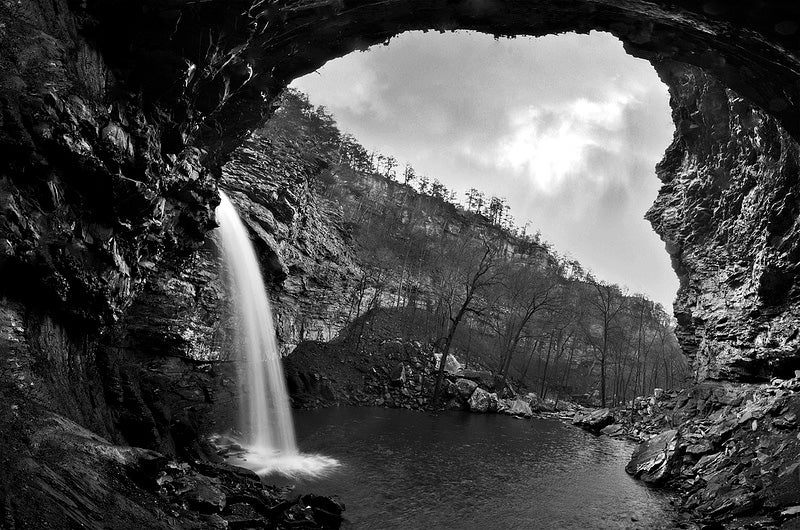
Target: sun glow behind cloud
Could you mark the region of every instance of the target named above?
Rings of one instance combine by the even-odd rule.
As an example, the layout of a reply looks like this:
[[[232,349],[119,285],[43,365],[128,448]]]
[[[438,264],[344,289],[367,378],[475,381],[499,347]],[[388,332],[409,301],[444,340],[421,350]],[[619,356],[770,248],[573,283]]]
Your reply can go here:
[[[543,38],[496,39],[476,33],[436,34],[405,33],[386,47],[377,47],[330,62],[319,71],[295,82],[295,86],[309,93],[312,103],[328,106],[341,125],[369,149],[395,156],[401,164],[409,161],[419,173],[438,178],[462,197],[465,190],[474,187],[507,199],[520,225],[530,219],[560,251],[569,253],[602,277],[649,294],[668,306],[678,285],[662,243],[642,218],[654,198],[659,184],[653,169],[668,143],[672,132],[667,92],[648,63],[628,57],[617,40],[606,34],[552,36]]]
[[[552,195],[578,180],[601,180],[608,177],[605,173],[593,171],[590,159],[591,151],[598,149],[623,156],[624,146],[619,133],[625,128],[625,111],[631,105],[637,103],[633,95],[617,93],[602,101],[591,101],[582,97],[558,106],[542,107],[531,106],[526,109],[514,112],[508,118],[509,133],[500,138],[492,150],[484,149],[473,154],[481,164],[494,164],[498,168],[526,176],[538,192]]]

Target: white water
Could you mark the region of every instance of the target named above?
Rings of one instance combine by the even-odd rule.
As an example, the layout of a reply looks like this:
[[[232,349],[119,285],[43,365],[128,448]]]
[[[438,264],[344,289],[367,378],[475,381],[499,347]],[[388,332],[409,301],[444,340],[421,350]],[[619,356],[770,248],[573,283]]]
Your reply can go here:
[[[299,453],[295,439],[294,428],[280,355],[276,339],[271,308],[255,253],[247,231],[228,197],[220,191],[221,202],[216,212],[221,240],[223,264],[227,272],[228,291],[233,301],[235,321],[234,346],[243,353],[244,362],[240,371],[241,425],[245,438],[242,444],[246,453],[235,458],[233,463],[247,467],[261,474],[279,473],[290,476],[303,475],[318,475],[339,464],[334,460],[320,455],[303,455]]]

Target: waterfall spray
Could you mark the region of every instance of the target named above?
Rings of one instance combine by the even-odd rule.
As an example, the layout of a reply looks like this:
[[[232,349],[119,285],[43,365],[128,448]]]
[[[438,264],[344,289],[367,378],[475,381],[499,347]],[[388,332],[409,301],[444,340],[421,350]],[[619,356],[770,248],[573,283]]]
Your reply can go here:
[[[220,228],[222,260],[227,272],[227,288],[234,305],[235,329],[234,346],[242,352],[244,361],[241,366],[240,387],[242,419],[241,424],[246,437],[243,443],[247,453],[237,457],[235,462],[263,474],[274,472],[290,475],[317,475],[338,464],[335,460],[319,455],[300,455],[297,449],[292,418],[279,349],[277,344],[271,308],[255,252],[247,232],[234,206],[225,194],[220,192],[221,202],[216,212]]]

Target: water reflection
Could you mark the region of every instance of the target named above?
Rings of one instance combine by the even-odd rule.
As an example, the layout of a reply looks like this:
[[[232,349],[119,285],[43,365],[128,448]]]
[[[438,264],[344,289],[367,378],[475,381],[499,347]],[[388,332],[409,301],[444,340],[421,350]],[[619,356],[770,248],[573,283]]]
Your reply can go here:
[[[302,451],[326,453],[344,465],[330,477],[296,482],[298,490],[338,495],[346,503],[350,528],[442,528],[465,529],[544,528],[671,528],[674,515],[665,496],[629,478],[623,470],[633,446],[617,440],[598,438],[553,420],[516,420],[505,416],[458,413],[430,414],[400,410],[343,408],[296,413],[296,425]]]

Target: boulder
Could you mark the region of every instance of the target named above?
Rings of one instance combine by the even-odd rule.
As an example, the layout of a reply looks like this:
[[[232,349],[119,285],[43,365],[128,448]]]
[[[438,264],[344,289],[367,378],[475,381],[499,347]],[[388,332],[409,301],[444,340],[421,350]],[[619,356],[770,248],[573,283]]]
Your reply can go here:
[[[199,481],[191,490],[186,493],[186,500],[191,508],[202,513],[211,514],[220,512],[226,507],[226,495],[216,486],[206,481]]]
[[[601,429],[599,433],[609,436],[616,436],[624,434],[622,425],[618,424],[610,424]]]
[[[606,426],[611,424],[615,421],[613,415],[608,408],[601,408],[588,413],[577,412],[573,418],[573,424],[590,431],[596,433]]]
[[[514,416],[520,416],[528,418],[532,417],[533,413],[528,403],[524,400],[520,398],[512,400],[508,399],[499,401],[498,412]]]
[[[507,413],[511,406],[511,404],[513,400],[503,398],[499,398],[498,400],[497,411],[499,413]]]
[[[497,412],[499,407],[499,399],[496,393],[488,393],[487,398],[489,403],[487,412]]]
[[[524,401],[528,403],[528,404],[532,410],[537,410],[540,402],[540,400],[537,394],[533,392],[529,392],[523,397]]]
[[[495,380],[494,376],[490,371],[482,370],[462,370],[459,374],[460,377],[476,382],[479,385],[486,389],[493,390],[494,388]]]
[[[491,404],[491,394],[485,390],[477,386],[468,401],[470,411],[475,412],[488,412]],[[496,394],[494,402],[496,411]]]
[[[462,378],[456,379],[455,385],[457,389],[458,394],[463,400],[468,400],[478,386],[477,382]]]
[[[405,365],[400,361],[395,367],[390,374],[390,381],[393,385],[397,386],[401,386],[405,383],[407,378]]]
[[[442,395],[446,397],[455,398],[459,397],[460,393],[458,388],[454,381],[448,379],[444,379],[443,386]],[[421,390],[421,385],[415,385],[415,389]]]
[[[462,365],[452,354],[448,354],[445,364],[445,372],[453,374],[461,373],[462,369]],[[441,361],[442,354],[438,353],[434,353],[435,369],[438,370],[439,365]]]
[[[302,504],[311,508],[315,522],[325,528],[340,528],[343,519],[342,514],[345,508],[344,504],[327,497],[312,494],[308,494],[301,497]]]
[[[652,484],[661,484],[670,477],[671,472],[677,461],[676,450],[680,438],[677,430],[668,430],[639,445],[633,454],[630,461],[626,466],[625,470],[634,477]]]

